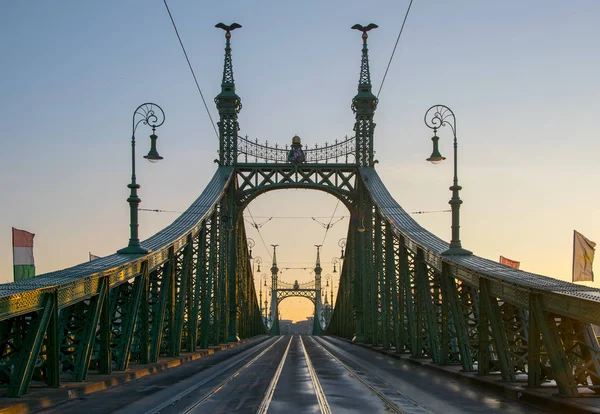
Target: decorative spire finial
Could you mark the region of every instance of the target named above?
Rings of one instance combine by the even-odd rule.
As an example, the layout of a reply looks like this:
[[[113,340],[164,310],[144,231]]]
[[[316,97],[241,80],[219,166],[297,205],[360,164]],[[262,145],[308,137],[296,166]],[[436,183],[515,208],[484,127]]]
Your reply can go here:
[[[226,87],[232,87],[235,91],[232,63],[230,42],[231,36],[231,31],[243,27],[237,23],[233,23],[229,26],[222,23],[215,24],[215,27],[225,30],[225,34],[226,42],[224,67],[222,85],[223,93]]]
[[[359,81],[359,93],[361,87],[368,86],[370,91],[371,85],[367,43],[368,36],[367,32],[378,27],[375,23],[369,23],[366,27],[359,24],[356,24],[351,28],[362,32],[363,45],[362,54],[361,69]]]
[[[273,261],[271,269],[272,273],[276,274],[278,271],[276,255],[276,247],[278,247],[278,245],[271,245],[273,248]]]
[[[367,32],[378,27],[375,23],[370,23],[366,27],[359,24],[352,26],[352,29],[361,31],[363,42],[360,73],[358,85],[358,92],[355,96],[352,102],[352,109],[355,114],[356,122],[354,127],[356,139],[356,160],[358,165],[364,167],[371,167],[374,165],[373,156],[373,133],[375,125],[373,121],[373,116],[377,106],[378,101],[376,96],[372,92],[369,63],[367,41],[368,37]]]
[[[222,89],[219,95],[215,99],[215,103],[219,112],[220,118],[220,122],[218,123],[220,139],[220,146],[219,150],[220,158],[220,165],[234,165],[237,161],[237,135],[239,128],[237,120],[237,115],[242,107],[241,100],[235,91],[235,85],[233,73],[231,46],[230,42],[231,36],[231,31],[243,27],[235,22],[228,26],[222,23],[218,23],[215,27],[225,30],[226,43],[222,83]]]
[[[315,268],[314,270],[316,275],[320,274],[321,270],[322,270],[320,262],[320,247],[321,249],[322,245],[315,245],[316,248],[317,246],[317,252]]]

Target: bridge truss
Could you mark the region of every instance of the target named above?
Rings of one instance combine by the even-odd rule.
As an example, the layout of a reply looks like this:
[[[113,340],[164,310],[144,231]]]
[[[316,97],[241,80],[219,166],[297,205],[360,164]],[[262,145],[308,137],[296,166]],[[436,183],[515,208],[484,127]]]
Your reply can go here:
[[[238,136],[241,99],[235,92],[230,42],[232,26],[226,29],[225,60],[221,92],[215,100],[220,116],[219,168],[201,195],[174,223],[142,243],[151,253],[113,255],[28,280],[0,285],[0,382],[12,397],[25,394],[33,380],[55,388],[66,374],[74,381],[84,381],[92,372],[105,373],[126,369],[131,362],[145,364],[170,356],[266,333],[255,291],[242,214],[248,203],[263,192],[280,189],[303,188],[325,191],[343,201],[353,216],[348,230],[346,252],[334,311],[326,333],[381,347],[417,357],[428,357],[438,364],[458,364],[466,371],[500,374],[505,381],[514,381],[519,374],[527,374],[528,387],[536,387],[553,379],[561,395],[574,397],[583,389],[600,390],[600,349],[591,325],[600,325],[600,290],[513,269],[477,256],[441,256],[448,244],[417,224],[390,195],[373,166],[374,115],[378,102],[371,90],[366,31],[364,27],[358,92],[351,105],[356,117],[354,137],[311,149],[303,149],[298,138],[288,148],[270,147]]]

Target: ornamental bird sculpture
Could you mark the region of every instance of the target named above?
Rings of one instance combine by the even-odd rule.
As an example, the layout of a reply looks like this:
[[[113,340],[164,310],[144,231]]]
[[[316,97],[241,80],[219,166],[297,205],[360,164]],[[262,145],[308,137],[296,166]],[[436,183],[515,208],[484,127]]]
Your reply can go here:
[[[366,26],[366,27],[359,24],[356,24],[350,28],[362,31],[364,33],[365,33],[373,29],[378,28],[378,25],[374,24],[375,23],[371,23]]]
[[[220,28],[224,30],[228,33],[238,28],[239,28],[243,27],[239,24],[237,23],[232,23],[232,24],[228,26],[223,23],[219,23],[215,25],[216,28]]]

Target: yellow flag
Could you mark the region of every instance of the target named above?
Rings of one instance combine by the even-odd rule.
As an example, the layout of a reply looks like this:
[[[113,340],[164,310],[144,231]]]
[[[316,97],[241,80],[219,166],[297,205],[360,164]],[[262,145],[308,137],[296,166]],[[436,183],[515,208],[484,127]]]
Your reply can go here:
[[[593,262],[596,243],[588,239],[577,231],[574,231],[573,248],[573,256],[572,279],[573,282],[582,281],[593,281]]]

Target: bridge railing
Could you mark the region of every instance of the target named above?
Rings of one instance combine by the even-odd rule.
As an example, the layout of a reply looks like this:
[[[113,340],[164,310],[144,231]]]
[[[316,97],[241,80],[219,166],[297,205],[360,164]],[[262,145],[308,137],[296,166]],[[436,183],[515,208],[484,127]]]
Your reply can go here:
[[[391,196],[373,168],[363,168],[360,172],[361,185],[365,188],[371,207],[364,220],[364,246],[357,246],[356,228],[348,234],[348,245],[353,244],[344,263],[343,275],[347,280],[341,283],[329,333],[356,339],[417,357],[428,357],[438,364],[460,364],[465,371],[476,371],[481,374],[497,374],[507,381],[515,381],[518,374],[526,374],[529,387],[538,387],[544,382],[554,382],[563,396],[577,396],[585,389],[597,392],[600,388],[600,349],[591,324],[600,324],[600,290],[514,269],[478,256],[441,256],[441,252],[448,248],[448,244],[423,228],[410,217]],[[354,252],[368,258],[365,273],[356,269],[357,259]],[[349,321],[347,312],[352,312],[354,318]]]
[[[277,281],[278,289],[291,289],[289,290],[298,289],[315,289],[315,282],[313,281],[306,282],[300,283],[296,286],[296,284],[282,281]]]
[[[244,230],[234,232],[222,219],[228,208],[225,202],[226,190],[232,181],[233,168],[220,167],[199,198],[168,227],[141,243],[151,251],[146,255],[131,255],[115,254],[59,271],[47,273],[28,280],[0,285],[0,384],[5,384],[7,396],[20,396],[26,392],[32,380],[45,382],[48,386],[58,386],[62,375],[70,373],[73,381],[85,381],[89,370],[106,374],[114,370],[125,370],[131,361],[142,363],[156,362],[161,355],[174,356],[228,341],[228,320],[236,318],[239,336],[246,338],[265,331],[254,290]],[[224,305],[228,302],[226,283],[233,276],[239,289],[235,313],[228,312]],[[236,245],[237,269],[227,267],[226,257],[233,233],[237,239]]]
[[[332,143],[325,142],[323,146],[316,144],[312,147],[306,147],[302,149],[305,157],[305,162],[313,164],[322,163],[326,164],[333,163],[351,164],[355,163],[355,149],[356,141],[355,137],[346,137],[342,140],[338,141],[337,139]],[[260,143],[257,138],[253,141],[247,137],[238,136],[238,162],[249,163],[290,163],[289,157],[291,148],[286,145],[282,148],[277,144],[270,146],[268,142]]]

